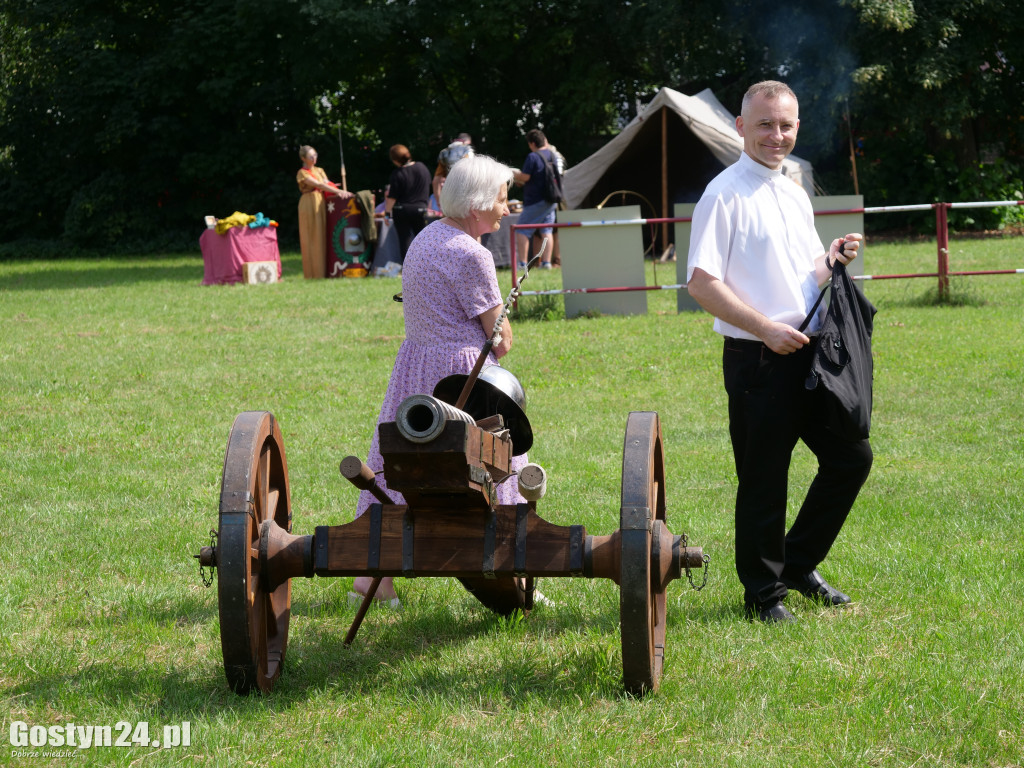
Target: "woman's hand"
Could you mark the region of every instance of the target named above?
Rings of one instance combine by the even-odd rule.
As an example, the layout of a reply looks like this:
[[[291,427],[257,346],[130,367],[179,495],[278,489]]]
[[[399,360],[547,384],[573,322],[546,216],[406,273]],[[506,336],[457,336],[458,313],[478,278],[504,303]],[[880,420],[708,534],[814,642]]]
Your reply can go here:
[[[502,340],[493,346],[491,351],[498,360],[509,351],[512,344],[512,330],[508,318],[503,318],[500,334]],[[500,316],[503,309],[503,305],[497,305],[481,313],[478,317],[487,339],[491,337],[496,320]]]

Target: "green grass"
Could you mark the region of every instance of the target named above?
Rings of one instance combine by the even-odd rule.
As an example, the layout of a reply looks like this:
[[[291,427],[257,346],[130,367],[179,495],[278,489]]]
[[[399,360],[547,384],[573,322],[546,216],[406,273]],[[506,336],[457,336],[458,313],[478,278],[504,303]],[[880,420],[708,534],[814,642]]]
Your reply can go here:
[[[705,314],[676,315],[674,292],[650,292],[647,316],[556,320],[561,302],[524,309],[506,365],[524,382],[536,441],[530,455],[549,470],[548,495],[537,508],[545,519],[605,535],[617,527],[623,434],[629,410],[658,410],[666,439],[669,527],[705,548],[712,558],[708,588],[697,594],[682,580],[671,585],[665,674],[659,694],[638,701],[621,695],[618,589],[605,581],[547,580],[540,587],[558,604],[506,622],[484,611],[451,579],[400,580],[405,612],[371,611],[351,649],[341,644],[355,611],[344,603],[349,579],[295,580],[287,664],[270,696],[239,698],[224,681],[215,590],[202,588],[194,555],[215,526],[224,448],[233,417],[242,410],[270,409],[283,424],[297,534],[351,519],[357,495],[336,470],[346,453],[365,455],[402,330],[398,279],[303,282],[298,255],[284,254],[285,281],[270,287],[202,287],[202,260],[194,254],[127,260],[0,263],[0,687],[4,735],[15,720],[43,726],[148,721],[152,729],[190,721],[193,745],[164,751],[111,747],[78,750],[74,765],[641,766],[1021,766],[1024,762],[1024,646],[1022,614],[1024,284],[1019,276],[955,279],[958,306],[934,306],[931,279],[870,282],[863,287],[877,306],[873,472],[823,572],[857,600],[847,611],[824,610],[795,595],[787,601],[800,623],[769,628],[745,621],[732,560],[733,475],[720,370],[720,344]],[[953,242],[953,270],[1021,267],[1021,239]],[[874,274],[935,270],[935,245],[870,245],[867,268]],[[795,508],[814,470],[802,447],[794,457],[791,498]],[[66,764],[68,759],[18,757],[5,738],[0,764]],[[559,287],[558,271],[532,274],[526,288]],[[658,265],[657,283],[675,283],[674,265]]]

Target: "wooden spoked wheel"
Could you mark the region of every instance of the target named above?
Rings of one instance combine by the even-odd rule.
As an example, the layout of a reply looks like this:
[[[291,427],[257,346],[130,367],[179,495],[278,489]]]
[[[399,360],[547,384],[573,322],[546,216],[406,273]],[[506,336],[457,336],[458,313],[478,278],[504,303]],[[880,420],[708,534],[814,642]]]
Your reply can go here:
[[[222,652],[229,685],[237,693],[246,694],[254,690],[269,693],[280,673],[286,650],[290,613],[290,579],[268,592],[261,577],[259,552],[262,523],[272,520],[287,531],[291,531],[291,511],[286,462],[281,431],[273,415],[267,412],[244,412],[236,418],[230,433],[223,470],[219,517],[218,554],[218,591]]]
[[[629,694],[640,695],[657,690],[661,678],[664,658],[666,601],[664,589],[652,566],[652,537],[663,529],[666,515],[664,453],[659,417],[655,412],[633,412],[628,417],[624,446],[622,477],[622,506],[620,516],[621,563],[620,580],[620,610],[624,687]]]

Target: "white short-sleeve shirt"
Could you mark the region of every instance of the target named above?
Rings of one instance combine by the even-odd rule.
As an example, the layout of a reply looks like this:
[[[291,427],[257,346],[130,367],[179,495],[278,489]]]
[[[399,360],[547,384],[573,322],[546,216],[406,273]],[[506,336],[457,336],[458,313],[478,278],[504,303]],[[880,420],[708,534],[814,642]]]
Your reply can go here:
[[[718,175],[707,187],[693,213],[686,280],[691,280],[695,267],[722,281],[745,303],[772,320],[799,327],[819,293],[814,262],[825,250],[815,229],[813,212],[807,193],[789,178],[754,161],[744,151],[738,161]],[[713,329],[721,335],[754,340],[750,333],[716,318]],[[820,326],[824,313],[822,306],[805,331],[811,334]]]

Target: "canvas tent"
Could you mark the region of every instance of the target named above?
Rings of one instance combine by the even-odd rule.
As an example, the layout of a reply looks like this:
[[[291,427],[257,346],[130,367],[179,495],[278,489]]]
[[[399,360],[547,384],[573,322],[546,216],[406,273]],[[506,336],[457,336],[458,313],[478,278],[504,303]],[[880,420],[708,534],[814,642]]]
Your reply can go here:
[[[626,191],[634,196],[613,196],[608,204],[636,203],[646,199],[647,205],[640,205],[643,215],[649,217],[669,217],[674,203],[696,203],[710,180],[738,159],[743,147],[743,140],[736,132],[735,119],[708,88],[692,97],[668,88],[662,88],[646,108],[606,145],[578,164],[566,170],[563,181],[567,207],[572,208],[596,208],[613,192]],[[783,166],[783,173],[802,185],[810,196],[814,194],[812,168],[808,162],[790,154]]]

